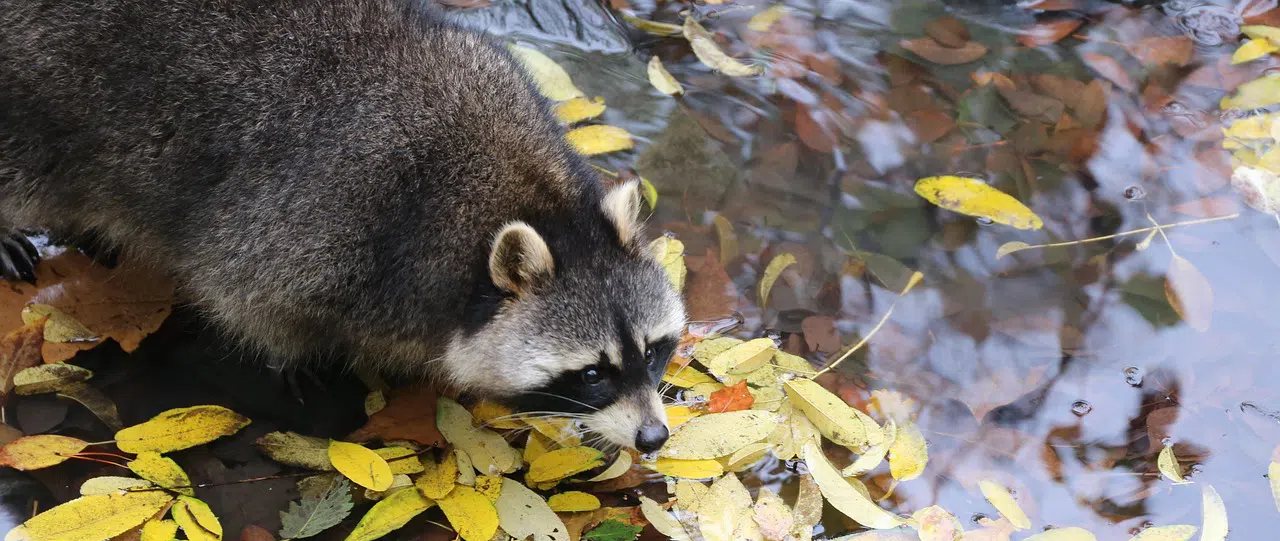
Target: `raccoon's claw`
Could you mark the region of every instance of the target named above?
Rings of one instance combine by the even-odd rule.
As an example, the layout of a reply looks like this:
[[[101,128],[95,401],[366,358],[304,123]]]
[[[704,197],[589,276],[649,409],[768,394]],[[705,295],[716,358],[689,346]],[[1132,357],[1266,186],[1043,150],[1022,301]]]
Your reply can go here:
[[[8,280],[17,281],[24,281],[34,284],[36,276],[35,269],[40,257],[36,247],[27,237],[17,232],[0,233],[0,276]]]

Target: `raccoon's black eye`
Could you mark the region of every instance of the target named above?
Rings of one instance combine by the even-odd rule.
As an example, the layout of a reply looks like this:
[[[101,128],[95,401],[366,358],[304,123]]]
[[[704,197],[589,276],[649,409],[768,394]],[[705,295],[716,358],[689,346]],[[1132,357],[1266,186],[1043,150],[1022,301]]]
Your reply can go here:
[[[648,347],[645,352],[645,357],[646,363],[652,365],[657,361],[657,353],[653,347]]]
[[[582,374],[583,381],[588,385],[595,385],[601,383],[604,378],[603,374],[598,370],[594,368],[585,369]]]

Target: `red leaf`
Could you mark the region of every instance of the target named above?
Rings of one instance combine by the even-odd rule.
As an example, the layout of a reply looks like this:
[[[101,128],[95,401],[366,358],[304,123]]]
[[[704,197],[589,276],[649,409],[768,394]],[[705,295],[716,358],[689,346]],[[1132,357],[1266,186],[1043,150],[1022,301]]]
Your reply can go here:
[[[749,409],[754,403],[754,397],[749,393],[745,379],[735,385],[726,387],[711,393],[708,408],[709,413],[724,413]]]
[[[955,124],[954,120],[946,113],[934,110],[917,110],[908,114],[906,120],[908,124],[918,137],[921,143],[930,143],[944,136],[954,128]]]

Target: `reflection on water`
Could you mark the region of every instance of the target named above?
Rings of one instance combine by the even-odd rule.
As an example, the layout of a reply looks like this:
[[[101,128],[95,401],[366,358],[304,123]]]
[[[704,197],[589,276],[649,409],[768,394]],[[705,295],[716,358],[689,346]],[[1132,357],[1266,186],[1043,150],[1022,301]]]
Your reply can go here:
[[[1226,91],[1276,68],[1275,57],[1231,66],[1242,24],[1277,24],[1276,2],[1108,2],[1089,0],[990,2],[797,1],[764,32],[746,27],[757,7],[613,0],[615,24],[599,32],[628,37],[634,51],[558,45],[555,56],[589,95],[602,95],[611,105],[604,122],[625,127],[642,141],[636,152],[598,160],[602,166],[633,167],[657,186],[661,199],[651,225],[679,236],[691,257],[715,256],[737,289],[730,302],[711,309],[692,301],[691,312],[709,328],[725,317],[742,318],[736,333],[746,337],[777,335],[787,350],[821,362],[874,326],[908,267],[925,273],[925,284],[900,302],[892,319],[830,386],[860,406],[874,389],[896,389],[917,400],[932,458],[924,477],[895,486],[887,504],[902,514],[939,504],[965,520],[995,513],[976,491],[978,479],[995,479],[1016,491],[1037,528],[1080,525],[1107,539],[1122,539],[1146,525],[1200,524],[1200,490],[1163,482],[1155,467],[1158,450],[1171,444],[1192,482],[1213,484],[1227,501],[1233,539],[1271,539],[1277,514],[1264,474],[1280,437],[1280,324],[1277,319],[1280,236],[1276,219],[1247,207],[1229,184],[1232,166],[1220,129],[1242,113],[1220,113],[1217,102]],[[937,209],[911,192],[916,179],[945,173],[977,177],[1029,204],[1046,222],[1042,231],[1023,231]],[[767,65],[766,76],[736,80],[714,74],[693,56],[682,39],[649,35],[620,19],[621,15],[678,23],[685,8],[704,16],[728,53]],[[1057,243],[1236,213],[1240,217],[1089,243],[994,256],[1005,242]],[[786,251],[800,258],[775,286],[766,310],[755,302],[755,285],[771,257]],[[660,95],[644,78],[644,62],[657,54],[688,91],[679,101]],[[1183,290],[1181,318],[1165,293],[1166,275],[1180,272],[1175,254],[1204,275],[1193,290]],[[747,483],[794,494],[792,465],[764,462]],[[854,526],[831,513],[823,524],[831,535]],[[974,61],[960,61],[957,51],[980,46],[987,51]],[[872,492],[885,493],[892,480],[885,474],[871,478]],[[910,41],[930,37],[934,51]]]

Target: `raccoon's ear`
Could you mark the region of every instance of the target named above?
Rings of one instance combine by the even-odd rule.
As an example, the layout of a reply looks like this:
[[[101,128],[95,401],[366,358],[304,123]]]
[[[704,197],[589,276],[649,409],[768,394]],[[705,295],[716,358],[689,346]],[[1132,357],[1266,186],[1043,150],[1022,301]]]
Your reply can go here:
[[[622,245],[630,246],[641,237],[641,228],[639,222],[640,202],[641,198],[639,190],[640,182],[636,180],[631,180],[619,184],[610,189],[603,200],[602,207],[605,214],[615,227]]]
[[[554,262],[546,242],[531,226],[521,221],[515,221],[504,226],[495,237],[489,259],[489,269],[493,283],[501,289],[521,297],[529,295],[538,287],[550,280],[554,274]]]

